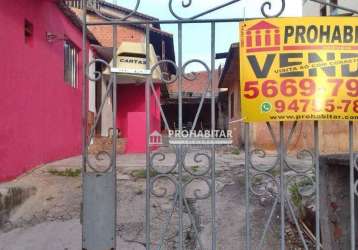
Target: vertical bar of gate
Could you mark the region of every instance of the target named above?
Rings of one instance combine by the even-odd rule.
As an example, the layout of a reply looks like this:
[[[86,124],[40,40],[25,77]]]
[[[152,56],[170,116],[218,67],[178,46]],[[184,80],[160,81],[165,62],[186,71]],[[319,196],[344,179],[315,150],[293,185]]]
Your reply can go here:
[[[249,178],[250,172],[250,159],[249,161],[250,153],[250,140],[249,142],[250,136],[249,137],[250,129],[250,124],[246,122],[245,123],[244,127],[245,147],[245,219],[246,225],[245,223],[246,235],[246,241],[245,239],[246,245],[246,250],[251,250],[251,240],[250,219],[250,210],[249,212],[250,206],[250,176]]]
[[[182,182],[182,156],[183,158],[182,152],[183,148],[182,145],[179,145],[179,152],[177,152],[178,162],[178,178],[179,200],[178,198],[179,206],[179,236],[178,249],[181,250],[183,249],[183,198],[182,187],[183,189]],[[178,23],[178,79],[178,91],[179,89],[178,98],[178,119],[179,129],[181,132],[183,127],[182,120],[182,73],[183,75],[182,68],[182,23]]]
[[[87,94],[86,96],[87,91],[86,84],[87,78],[86,73],[87,65],[86,60],[87,62],[86,44],[87,40],[86,38],[87,34],[87,18],[86,20],[87,12],[87,0],[83,0],[84,6],[83,5],[82,26],[82,31],[83,35],[82,40],[82,61],[83,59],[82,66],[82,78],[83,76],[82,83],[82,182],[85,182],[84,174],[86,171],[86,166],[87,158],[86,160],[87,150],[87,146],[86,148],[87,142],[87,104],[86,100]],[[84,194],[84,190],[82,190],[81,217],[81,222],[83,222],[83,208]],[[82,239],[84,239],[84,231],[82,228]]]
[[[150,147],[149,143],[150,127],[150,87],[152,76],[148,77],[147,77],[146,81],[145,90],[145,99],[146,121],[146,206],[145,213],[146,223],[145,227],[146,239],[146,250],[150,250],[151,247],[150,242],[150,166]],[[146,69],[149,69],[150,65],[149,54],[149,24],[146,24]]]
[[[281,120],[279,123],[279,128],[280,142],[279,147],[280,167],[280,200],[281,204],[280,208],[281,226],[281,240],[280,238],[281,244],[281,250],[285,250],[285,187],[284,180],[285,182],[284,173],[285,146],[284,137],[284,124]]]
[[[320,236],[320,173],[319,156],[320,152],[319,141],[319,125],[318,121],[314,121],[314,151],[315,149],[314,155],[315,159],[314,159],[316,184],[316,191],[315,189],[316,195],[316,207],[315,220],[316,224],[315,226],[316,236],[315,234],[316,240],[316,250],[320,250],[321,249]]]
[[[355,193],[354,189],[355,189],[354,178],[355,168],[354,163],[354,159],[353,138],[354,134],[353,127],[353,122],[349,120],[349,156],[350,176],[350,212],[351,216],[350,220],[350,230],[351,246],[351,250],[355,250],[355,243],[356,245],[355,236]]]
[[[116,163],[117,155],[116,157],[117,141],[117,136],[118,138],[117,131],[117,76],[114,72],[112,76],[113,78],[112,96],[113,100],[113,124],[112,145],[112,162],[113,166],[112,167],[114,182],[114,191],[115,189],[114,196],[115,194],[114,201],[115,201],[114,224],[115,228],[114,233],[114,249],[116,249],[116,234],[117,212],[117,178]],[[113,31],[113,67],[117,67],[117,25],[112,25]]]
[[[211,145],[211,188],[212,192],[211,197],[211,208],[212,230],[212,250],[216,250],[216,213],[215,215],[216,209],[216,197],[215,174],[215,145]],[[216,116],[215,109],[215,92],[214,85],[215,63],[215,22],[211,22],[211,81],[211,118],[211,127],[212,131],[215,130],[215,120]]]
[[[87,0],[83,0],[84,2],[82,17],[83,23],[82,30],[83,34],[82,49],[82,59],[83,71],[82,92],[82,171],[85,172],[86,170],[86,156],[87,146],[86,148],[87,142],[87,89],[87,77],[86,73],[87,67],[87,54],[86,50],[87,48],[86,44],[87,40],[86,38],[87,34],[87,21],[86,17],[87,13]]]

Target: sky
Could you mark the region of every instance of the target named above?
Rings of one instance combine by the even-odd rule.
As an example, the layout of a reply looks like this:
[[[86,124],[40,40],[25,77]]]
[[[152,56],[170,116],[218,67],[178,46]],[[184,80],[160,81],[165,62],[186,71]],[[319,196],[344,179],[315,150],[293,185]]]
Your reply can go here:
[[[210,24],[183,24],[183,63],[189,60],[196,59],[203,60],[210,67],[210,52],[211,44],[210,39],[211,35]],[[238,2],[200,18],[243,18],[262,17],[260,10],[261,6],[266,0],[242,0]],[[239,23],[216,23],[215,50],[216,53],[228,52],[231,44],[239,41],[238,29]],[[177,15],[184,17],[189,17],[230,1],[231,0],[192,0],[191,6],[187,8],[182,7],[182,0],[173,0],[173,8]],[[169,11],[169,0],[141,0],[138,11],[155,17],[161,20],[171,20],[175,19]],[[302,12],[302,0],[286,0],[286,8],[282,16],[300,16]],[[161,29],[174,35],[174,39],[176,56],[177,61],[177,47],[178,41],[177,32],[178,28],[176,24],[161,25]],[[138,0],[106,0],[108,1],[128,8],[133,9]],[[271,0],[272,6],[272,13],[277,13],[281,6],[281,0]],[[197,71],[204,70],[203,66],[199,64],[191,64],[187,69],[191,71]],[[223,64],[225,60],[216,60],[216,66]],[[183,0],[184,3],[188,3],[191,0]]]

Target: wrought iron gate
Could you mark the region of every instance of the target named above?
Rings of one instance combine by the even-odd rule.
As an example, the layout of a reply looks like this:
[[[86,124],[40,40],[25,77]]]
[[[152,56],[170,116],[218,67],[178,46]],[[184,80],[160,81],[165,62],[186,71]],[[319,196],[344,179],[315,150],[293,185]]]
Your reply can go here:
[[[117,190],[116,167],[117,157],[116,153],[117,131],[113,129],[112,142],[112,153],[102,152],[94,156],[89,154],[88,147],[95,134],[95,128],[100,118],[104,103],[102,103],[95,118],[95,124],[87,135],[87,80],[96,81],[102,77],[101,72],[97,72],[95,76],[89,76],[86,72],[90,65],[98,63],[111,69],[110,81],[105,96],[112,98],[113,108],[113,128],[117,127],[115,116],[117,112],[117,26],[128,24],[146,25],[146,52],[149,59],[149,39],[150,25],[154,23],[176,25],[178,33],[178,62],[163,60],[151,67],[148,59],[146,66],[149,73],[145,84],[147,153],[146,154],[146,206],[145,223],[146,249],[189,249],[185,244],[185,216],[192,226],[194,249],[219,249],[216,240],[217,232],[216,228],[215,145],[189,155],[189,149],[184,146],[171,147],[173,157],[172,164],[167,166],[160,164],[166,160],[167,154],[154,151],[149,142],[151,128],[150,117],[150,105],[157,105],[160,109],[161,117],[167,130],[169,126],[154,87],[152,76],[156,68],[165,65],[171,65],[175,68],[176,76],[169,78],[162,74],[161,79],[164,84],[178,81],[178,129],[183,131],[183,102],[182,87],[183,79],[195,80],[195,76],[185,73],[186,66],[197,62],[208,72],[207,89],[203,94],[192,128],[195,128],[205,95],[211,92],[211,129],[215,130],[215,97],[213,85],[213,77],[215,66],[215,31],[217,23],[236,22],[244,21],[244,18],[218,19],[199,19],[199,18],[240,1],[234,0],[188,18],[179,16],[173,8],[173,0],[169,0],[169,9],[175,20],[132,21],[128,19],[137,11],[141,0],[137,0],[133,12],[120,19],[109,18],[98,11],[96,1],[83,0],[83,51],[86,51],[86,34],[88,26],[103,25],[113,26],[113,65],[109,65],[106,61],[98,59],[88,63],[87,54],[83,53],[84,70],[83,95],[83,214],[83,249],[89,250],[116,249],[116,244]],[[265,249],[265,239],[279,208],[279,244],[277,248],[284,249],[288,248],[285,231],[287,214],[292,217],[304,249],[321,248],[320,233],[316,233],[314,246],[308,246],[294,211],[291,199],[287,193],[288,184],[304,180],[310,183],[310,190],[305,190],[305,193],[315,193],[315,231],[320,232],[319,147],[319,121],[314,121],[314,151],[304,149],[297,154],[297,159],[310,158],[310,164],[306,167],[298,169],[290,163],[287,151],[298,123],[293,122],[287,141],[283,121],[278,124],[278,139],[271,123],[267,123],[267,127],[272,137],[273,142],[277,149],[277,153],[271,166],[260,166],[255,163],[253,157],[264,158],[268,156],[262,149],[250,149],[250,124],[245,124],[245,192],[242,196],[246,202],[246,236],[245,249]],[[187,23],[208,23],[211,28],[211,64],[195,59],[183,63],[183,25]],[[251,196],[265,196],[269,190],[256,191],[254,180],[259,177],[269,179],[276,188],[271,194],[273,198],[273,204],[258,241],[252,242],[252,215],[250,211]],[[356,249],[355,228],[355,196],[357,192],[358,183],[353,176],[358,169],[356,156],[353,150],[353,122],[348,123],[349,130],[351,229],[351,250]],[[209,200],[211,228],[210,244],[204,243],[192,212],[191,200]],[[165,221],[158,236],[152,237],[151,204],[152,199],[169,198],[171,206]],[[260,6],[263,16],[267,18],[280,16],[285,8],[285,1],[281,0],[278,13],[270,14],[271,3],[266,1]],[[106,20],[105,22],[86,22],[87,8],[95,12]],[[203,164],[203,169],[198,172],[188,168],[186,164],[187,157],[193,157],[192,161]],[[169,247],[164,244],[172,227],[176,227],[175,245]],[[203,182],[207,190],[194,190],[189,199],[188,188],[193,182]],[[165,189],[159,189],[155,187],[157,183],[165,180],[169,187]],[[184,8],[191,7],[192,0],[181,2]],[[286,175],[287,170],[295,173],[287,179]],[[155,96],[155,103],[151,103],[151,95]],[[151,176],[152,171],[158,172],[157,176]],[[271,173],[275,170],[279,171],[277,175]],[[172,223],[174,216],[176,222]]]

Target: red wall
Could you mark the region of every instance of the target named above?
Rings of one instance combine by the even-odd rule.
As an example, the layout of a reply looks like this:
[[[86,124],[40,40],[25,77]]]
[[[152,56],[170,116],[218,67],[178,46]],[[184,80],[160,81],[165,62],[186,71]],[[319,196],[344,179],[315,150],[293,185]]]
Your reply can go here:
[[[136,85],[132,84],[130,85],[118,85],[117,94],[118,98],[117,107],[117,124],[121,131],[122,137],[127,138],[126,153],[144,153],[146,148],[146,135],[145,137],[146,127],[145,102],[145,85]],[[151,97],[151,112],[150,116],[151,122],[151,131],[157,130],[160,133],[160,109],[156,104],[154,94]],[[155,84],[155,90],[160,101],[160,86]]]
[[[62,13],[54,1],[46,0],[18,0],[14,1],[0,1],[0,53],[2,61],[0,69],[1,80],[0,91],[0,182],[13,178],[37,165],[59,159],[79,154],[81,149],[81,110],[82,52],[79,53],[79,89],[72,88],[64,82],[64,60],[63,41],[58,41],[54,43],[48,43],[45,38],[45,32],[51,32],[61,37],[65,34],[78,48],[82,48],[82,34]],[[32,22],[34,30],[33,41],[29,44],[25,44],[24,33],[24,18]]]

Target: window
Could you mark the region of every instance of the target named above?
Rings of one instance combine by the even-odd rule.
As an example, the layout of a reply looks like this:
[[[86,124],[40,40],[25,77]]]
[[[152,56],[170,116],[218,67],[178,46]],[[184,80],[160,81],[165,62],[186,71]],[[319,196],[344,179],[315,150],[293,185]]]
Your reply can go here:
[[[234,112],[235,105],[234,104],[234,93],[231,93],[230,98],[230,118],[234,118],[235,113]]]
[[[69,84],[71,87],[76,88],[78,87],[77,81],[78,81],[77,77],[78,69],[78,53],[77,48],[70,42],[65,40],[64,45],[64,78],[65,82]]]
[[[30,44],[32,43],[33,39],[33,24],[29,21],[26,19],[25,18],[24,25],[24,29],[25,43]]]

